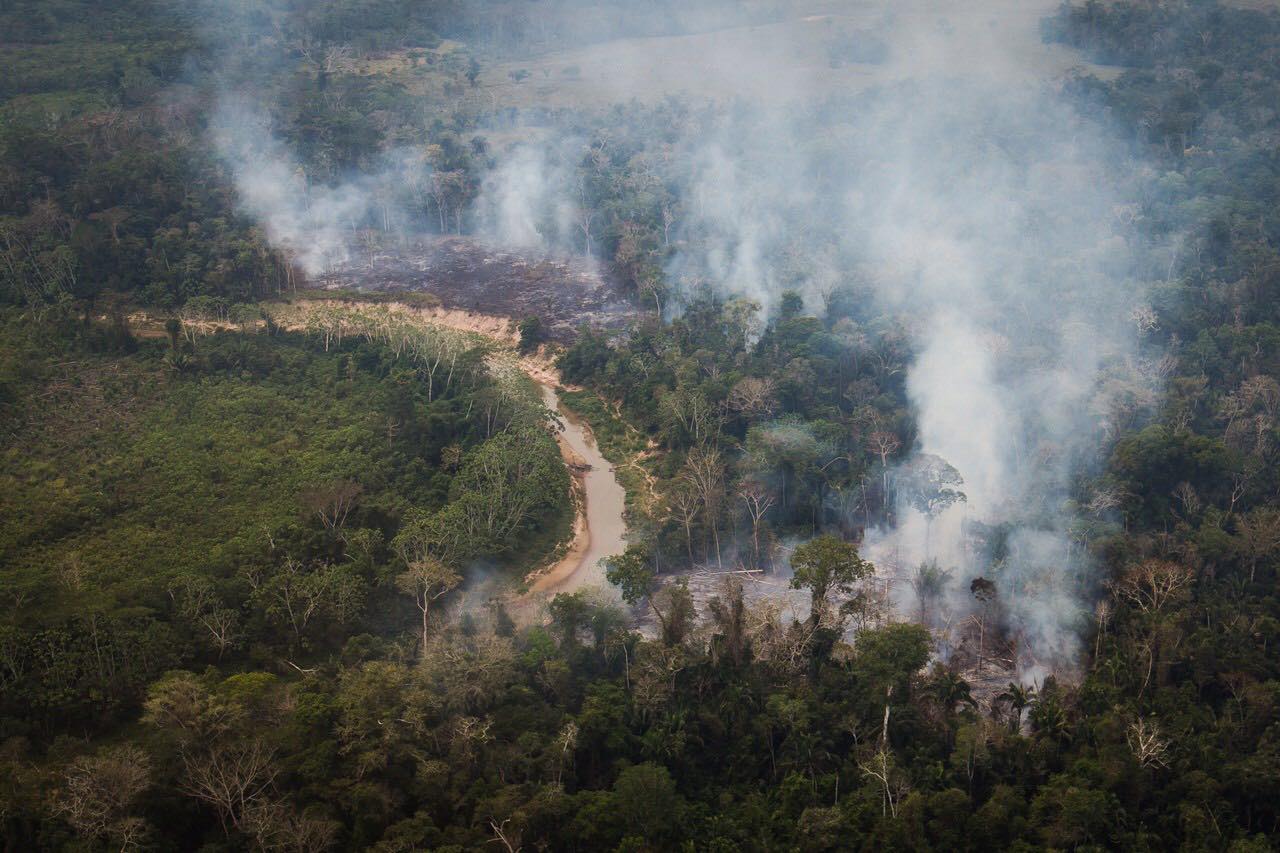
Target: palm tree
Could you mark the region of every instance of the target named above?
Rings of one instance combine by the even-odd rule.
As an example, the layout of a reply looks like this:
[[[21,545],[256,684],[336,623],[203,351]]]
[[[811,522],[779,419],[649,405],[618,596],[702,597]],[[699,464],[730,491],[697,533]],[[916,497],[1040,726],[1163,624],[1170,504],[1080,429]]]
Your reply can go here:
[[[1021,730],[1023,711],[1035,701],[1036,692],[1034,686],[1025,686],[1011,681],[1005,690],[996,696],[996,701],[1006,703],[1014,714],[1011,728],[1016,732]]]
[[[972,697],[970,684],[956,672],[938,665],[929,686],[929,691],[943,709],[949,714],[954,712],[958,706],[966,705],[972,708],[977,708],[977,701]]]
[[[1070,721],[1066,712],[1054,695],[1040,695],[1033,703],[1029,716],[1029,722],[1036,733],[1052,740],[1065,743],[1071,741]]]

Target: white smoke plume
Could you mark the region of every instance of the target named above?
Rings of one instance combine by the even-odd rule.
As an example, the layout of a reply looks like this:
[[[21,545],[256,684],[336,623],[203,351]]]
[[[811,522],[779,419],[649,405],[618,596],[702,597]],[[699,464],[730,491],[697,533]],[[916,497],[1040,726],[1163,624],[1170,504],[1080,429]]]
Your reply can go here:
[[[1074,58],[1040,45],[1036,23],[1056,5],[1046,0],[872,3],[853,9],[816,0],[728,26],[699,40],[695,57],[677,52],[692,42],[629,40],[624,49],[645,61],[604,66],[599,87],[614,101],[665,94],[667,75],[710,99],[741,99],[729,108],[701,110],[668,134],[666,157],[680,210],[666,276],[680,291],[706,287],[756,300],[768,315],[785,290],[796,290],[818,311],[835,286],[855,280],[868,303],[855,320],[891,315],[911,332],[912,357],[905,386],[917,427],[912,456],[898,475],[896,529],[869,533],[867,555],[904,573],[927,558],[954,572],[951,608],[961,614],[973,607],[965,580],[982,574],[994,580],[1028,666],[1070,663],[1094,570],[1072,534],[1074,478],[1093,469],[1113,425],[1111,397],[1116,391],[1148,399],[1155,379],[1130,318],[1145,304],[1145,281],[1157,276],[1141,265],[1130,220],[1115,213],[1131,203],[1138,165],[1062,95],[1058,79]],[[310,188],[259,112],[228,102],[215,125],[221,151],[235,170],[244,206],[313,273],[348,258],[360,221],[395,219],[394,206],[377,198],[385,182],[411,188],[430,179],[419,164],[393,158],[381,175]],[[594,235],[580,166],[586,145],[570,131],[547,142],[541,129],[500,151],[469,217],[490,240],[512,247],[583,251]],[[909,495],[912,467],[937,456],[958,471],[966,499],[927,511]],[[700,93],[692,67],[722,69]],[[815,36],[832,44],[828,62],[814,61]]]
[[[1124,200],[1113,188],[1131,164],[1049,89],[955,82],[920,99],[892,102],[874,126],[891,158],[880,158],[877,174],[852,194],[851,220],[870,223],[864,250],[874,258],[881,299],[919,319],[918,352],[906,380],[918,424],[917,453],[938,455],[959,471],[967,499],[942,511],[933,540],[919,538],[919,510],[899,499],[902,529],[895,534],[899,571],[909,571],[928,558],[957,571],[962,582],[980,574],[996,581],[1028,673],[1042,664],[1061,665],[1072,662],[1093,570],[1084,551],[1071,545],[1071,477],[1090,470],[1103,443],[1109,381],[1118,378],[1130,387],[1147,385],[1135,327],[1127,319],[1145,299],[1131,246],[1121,234],[1114,213]],[[972,553],[964,520],[977,521],[1002,532],[1004,554]],[[953,585],[953,606],[962,613],[974,607],[966,581]]]
[[[869,532],[866,555],[904,580],[926,559],[953,573],[947,606],[960,617],[976,609],[968,583],[980,575],[995,580],[1026,678],[1074,662],[1087,601],[1096,586],[1088,554],[1073,539],[1073,478],[1096,469],[1117,390],[1150,400],[1155,375],[1131,318],[1147,297],[1134,236],[1117,214],[1139,168],[1104,130],[1081,116],[1052,80],[1037,79],[982,28],[952,32],[910,30],[892,41],[896,82],[850,97],[733,110],[695,141],[680,251],[668,266],[669,276],[687,288],[709,287],[755,299],[770,311],[784,288],[797,290],[817,309],[826,288],[856,271],[882,313],[898,316],[912,332],[913,353],[905,385],[918,428],[912,456],[898,473],[896,528]],[[911,499],[913,466],[937,456],[958,471],[965,499],[927,510]],[[899,597],[904,613],[918,613],[912,590],[903,582]],[[976,68],[965,68],[960,57],[982,57]]]
[[[241,205],[246,212],[260,222],[272,243],[288,252],[308,274],[316,275],[347,259],[349,235],[355,221],[363,219],[369,209],[365,193],[348,184],[335,188],[310,186],[304,172],[273,133],[267,118],[246,103],[223,101],[213,124],[215,145],[232,171]]]
[[[555,149],[545,144],[527,143],[517,145],[499,157],[497,165],[483,179],[480,193],[473,205],[479,233],[500,245],[525,249],[572,251],[575,243],[579,208],[573,202],[574,171],[563,164],[562,153],[572,147],[571,143],[562,143]]]
[[[725,119],[694,156],[680,250],[667,268],[673,281],[755,299],[771,311],[785,288],[799,290],[811,308],[821,310],[823,291],[855,269],[877,303],[867,314],[899,315],[914,334],[906,390],[918,428],[912,456],[897,474],[896,528],[870,532],[865,553],[900,580],[898,601],[906,616],[920,612],[907,580],[922,561],[935,560],[953,576],[945,606],[959,619],[976,608],[968,583],[978,575],[995,579],[1029,679],[1048,666],[1070,665],[1094,573],[1086,554],[1070,539],[1072,475],[1090,470],[1102,445],[1107,388],[1117,380],[1125,387],[1148,384],[1131,315],[1145,299],[1127,240],[1113,212],[1126,200],[1112,188],[1131,164],[1050,88],[949,77],[870,94],[821,110],[791,105],[740,112]],[[935,456],[957,469],[966,499],[931,511],[911,500],[912,467]],[[1000,554],[974,545],[977,522],[1000,538]]]
[[[368,229],[398,235],[414,230],[413,222],[430,213],[433,172],[418,148],[387,151],[375,171],[349,175],[337,183],[312,182],[288,145],[275,134],[268,113],[245,98],[222,97],[211,125],[212,140],[234,178],[241,208],[263,226],[269,239],[312,277],[350,263],[360,254],[360,231]],[[575,200],[575,172],[565,160],[581,143],[570,138],[553,144],[529,142],[500,153],[495,166],[482,177],[478,196],[465,215],[475,234],[503,248],[540,252],[570,253],[584,250],[580,206]],[[447,220],[442,231],[456,227]]]

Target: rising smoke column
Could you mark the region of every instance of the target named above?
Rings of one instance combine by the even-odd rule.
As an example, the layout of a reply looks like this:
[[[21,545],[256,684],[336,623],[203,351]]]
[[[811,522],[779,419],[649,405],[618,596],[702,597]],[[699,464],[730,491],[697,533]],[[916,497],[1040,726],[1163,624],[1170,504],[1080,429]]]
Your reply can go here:
[[[916,452],[940,456],[961,472],[968,501],[951,506],[933,524],[933,535],[922,540],[920,511],[900,504],[901,529],[877,544],[894,540],[900,570],[909,571],[928,557],[959,570],[958,581],[982,573],[995,578],[1024,651],[1023,666],[1033,679],[1041,667],[1072,662],[1093,572],[1085,552],[1072,543],[1071,477],[1095,466],[1113,404],[1107,397],[1119,386],[1150,398],[1155,379],[1130,318],[1144,301],[1144,287],[1136,277],[1133,248],[1122,234],[1116,214],[1123,201],[1112,188],[1133,165],[1053,91],[1043,87],[993,87],[989,81],[955,81],[923,88],[873,114],[873,134],[893,157],[881,158],[850,198],[850,218],[871,223],[863,250],[875,259],[882,300],[919,318],[918,350],[906,382],[919,430]],[[1000,562],[990,566],[991,553],[973,553],[964,532],[966,519],[999,529],[1004,540]],[[952,605],[961,613],[972,606],[967,583],[956,583]]]
[[[207,129],[208,141],[232,178],[241,210],[259,223],[272,244],[309,275],[320,275],[352,261],[375,232],[405,234],[424,214],[432,183],[432,169],[419,146],[390,147],[360,169],[313,163],[310,170],[293,145],[279,133],[271,112],[290,85],[289,78],[318,73],[326,62],[324,45],[314,40],[308,30],[307,9],[282,0],[242,3],[231,0],[195,0],[187,10],[192,28],[205,44],[201,60],[211,67],[199,78],[201,86],[211,86],[212,108]],[[338,55],[343,55],[339,45],[331,45]]]
[[[571,137],[552,141],[527,141],[513,146],[500,154],[495,165],[482,179],[479,194],[473,206],[478,233],[498,245],[524,249],[573,251],[580,212],[573,200],[575,183],[574,170],[566,163],[575,149],[581,150],[582,142]]]
[[[692,286],[701,281],[774,307],[783,287],[799,290],[817,308],[824,286],[856,269],[875,297],[878,312],[902,318],[912,333],[913,356],[905,386],[919,428],[912,456],[897,474],[897,529],[869,533],[866,554],[902,579],[927,558],[954,572],[948,605],[958,618],[975,609],[967,581],[980,574],[996,580],[1011,630],[1020,640],[1024,677],[1036,679],[1042,666],[1070,666],[1094,582],[1092,565],[1073,535],[1073,477],[1096,470],[1117,390],[1149,402],[1158,381],[1131,319],[1146,301],[1131,236],[1118,213],[1127,201],[1120,188],[1138,167],[1054,87],[1019,74],[974,73],[934,62],[919,74],[848,99],[737,110],[704,141],[688,186],[682,250],[667,268],[673,280]],[[966,498],[927,516],[908,496],[912,467],[937,456],[958,470]],[[971,533],[981,527],[999,548],[977,548]],[[905,582],[900,604],[907,615],[918,612]],[[800,264],[793,262],[796,243],[815,247]]]
[[[268,115],[245,99],[223,96],[211,124],[212,141],[233,176],[241,208],[261,224],[272,244],[288,253],[290,260],[315,277],[349,260],[356,230],[372,211],[371,179],[353,178],[336,186],[314,185],[283,142],[275,136]]]

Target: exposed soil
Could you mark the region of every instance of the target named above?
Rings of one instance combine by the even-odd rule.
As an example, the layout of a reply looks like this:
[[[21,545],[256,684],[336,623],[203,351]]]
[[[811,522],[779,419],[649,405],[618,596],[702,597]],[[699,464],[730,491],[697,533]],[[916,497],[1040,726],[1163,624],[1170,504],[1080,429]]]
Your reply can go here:
[[[375,251],[311,282],[324,289],[387,293],[427,293],[438,299],[442,307],[475,315],[493,315],[519,319],[534,315],[541,320],[549,337],[559,343],[571,343],[580,328],[622,329],[635,309],[626,301],[616,283],[603,274],[594,261],[580,257],[543,255],[493,247],[473,238],[420,236],[407,241],[400,249]]]

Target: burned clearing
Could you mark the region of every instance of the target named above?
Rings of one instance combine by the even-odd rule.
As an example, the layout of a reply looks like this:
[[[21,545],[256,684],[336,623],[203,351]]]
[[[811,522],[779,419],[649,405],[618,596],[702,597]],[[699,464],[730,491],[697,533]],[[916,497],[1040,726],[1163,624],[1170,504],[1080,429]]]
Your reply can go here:
[[[442,307],[481,314],[520,318],[534,315],[541,320],[550,338],[559,343],[571,342],[581,327],[620,331],[634,312],[615,281],[593,260],[578,256],[560,256],[496,248],[469,237],[424,237],[406,240],[401,249],[377,251],[319,277],[312,283],[324,289],[392,294],[423,293],[438,299]]]

